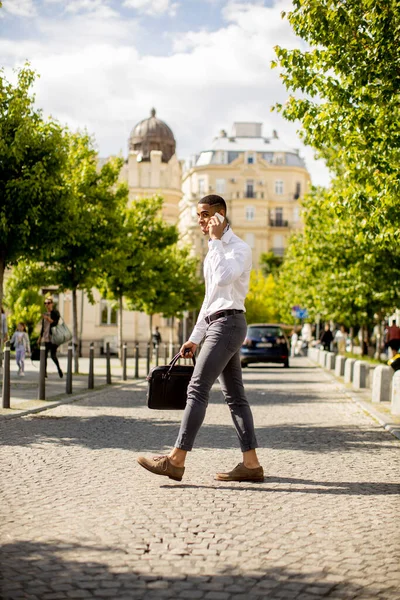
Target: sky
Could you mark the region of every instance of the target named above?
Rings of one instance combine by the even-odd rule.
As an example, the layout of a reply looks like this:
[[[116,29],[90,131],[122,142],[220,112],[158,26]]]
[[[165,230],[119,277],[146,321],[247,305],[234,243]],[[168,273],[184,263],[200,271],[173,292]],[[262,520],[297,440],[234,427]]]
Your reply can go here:
[[[289,123],[277,112],[271,112],[271,106],[286,99],[288,94],[279,77],[279,71],[270,67],[275,44],[288,48],[305,47],[303,41],[294,35],[287,20],[281,18],[281,12],[291,8],[290,0],[104,0],[4,0],[0,13],[0,63],[9,79],[15,77],[13,69],[21,67],[27,59],[40,76],[35,84],[36,103],[44,112],[74,130],[85,129],[94,136],[101,157],[121,153],[127,155],[127,142],[131,130],[139,121],[149,116],[152,107],[156,108],[158,117],[170,126],[176,138],[178,159],[186,159],[208,148],[221,129],[231,132],[234,121],[257,121],[263,123],[263,135],[269,137],[275,128],[284,142],[301,150],[315,185],[329,184],[329,174],[322,161],[315,161],[313,150],[304,146],[296,133],[300,124]]]

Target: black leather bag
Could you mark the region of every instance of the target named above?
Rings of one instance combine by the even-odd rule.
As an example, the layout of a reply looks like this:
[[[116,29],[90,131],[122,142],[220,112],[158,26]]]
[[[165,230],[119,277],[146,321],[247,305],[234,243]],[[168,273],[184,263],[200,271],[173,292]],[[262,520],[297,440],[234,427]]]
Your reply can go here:
[[[187,388],[193,373],[195,361],[193,356],[193,365],[181,365],[175,364],[179,361],[180,355],[179,353],[174,356],[169,365],[160,366],[152,368],[147,377],[148,384],[147,403],[149,409],[164,410],[184,410],[186,405],[187,395]]]

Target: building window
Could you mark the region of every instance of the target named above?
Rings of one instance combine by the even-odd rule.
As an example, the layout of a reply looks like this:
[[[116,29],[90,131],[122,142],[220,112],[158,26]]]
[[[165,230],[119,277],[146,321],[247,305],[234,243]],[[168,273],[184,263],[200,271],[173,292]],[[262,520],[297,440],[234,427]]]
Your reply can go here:
[[[247,180],[246,185],[246,198],[253,198],[255,197],[254,192],[254,181],[252,180]]]
[[[216,193],[219,194],[224,194],[225,192],[225,179],[216,179]]]
[[[301,194],[301,183],[297,181],[296,186],[294,198],[295,200],[299,199],[299,198]]]
[[[247,152],[246,160],[247,164],[254,164],[255,162],[255,157],[254,153],[249,152],[248,154]]]
[[[276,208],[275,211],[275,222],[277,226],[282,226],[283,222],[283,208]]]
[[[247,222],[248,221],[253,221],[255,216],[255,208],[252,206],[246,206],[245,213]]]
[[[273,245],[272,252],[277,256],[283,256],[284,254],[284,236],[279,234],[277,234],[273,236]]]
[[[205,193],[205,179],[201,178],[201,180],[199,177],[198,183],[198,187],[199,195],[204,195]]]
[[[219,164],[227,164],[228,162],[228,155],[227,151],[218,151],[216,154],[216,163]]]
[[[284,185],[282,180],[276,180],[275,183],[275,194],[280,195],[282,195],[284,190]]]
[[[197,205],[192,205],[191,208],[191,216],[192,220],[198,219],[197,218]]]
[[[293,222],[296,223],[299,221],[299,208],[297,205],[293,210]]]
[[[245,238],[246,243],[253,249],[255,245],[255,237],[253,233],[246,233]]]
[[[274,156],[274,162],[276,165],[280,165],[285,164],[285,155],[283,154],[279,154],[277,152]]]
[[[103,299],[100,301],[101,321],[101,325],[117,325],[117,309],[111,305],[109,301]]]

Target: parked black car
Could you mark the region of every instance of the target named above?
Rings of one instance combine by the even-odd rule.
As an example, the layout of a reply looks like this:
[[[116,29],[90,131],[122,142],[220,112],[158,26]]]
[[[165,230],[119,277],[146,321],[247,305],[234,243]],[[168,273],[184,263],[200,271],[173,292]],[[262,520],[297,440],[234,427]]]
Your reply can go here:
[[[289,367],[289,345],[282,327],[278,324],[249,324],[246,337],[240,351],[241,365],[245,367],[252,363],[281,363],[285,367]]]

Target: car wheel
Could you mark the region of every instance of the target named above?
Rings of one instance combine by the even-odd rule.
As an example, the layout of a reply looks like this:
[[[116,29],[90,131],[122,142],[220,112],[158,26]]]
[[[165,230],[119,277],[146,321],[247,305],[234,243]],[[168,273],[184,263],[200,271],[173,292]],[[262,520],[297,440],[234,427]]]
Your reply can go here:
[[[289,361],[285,361],[283,364],[284,368],[289,368]]]

